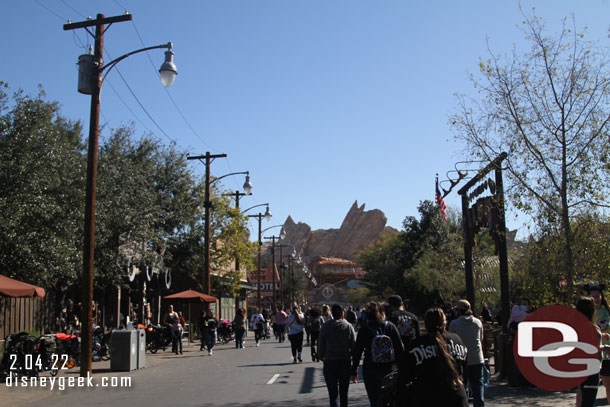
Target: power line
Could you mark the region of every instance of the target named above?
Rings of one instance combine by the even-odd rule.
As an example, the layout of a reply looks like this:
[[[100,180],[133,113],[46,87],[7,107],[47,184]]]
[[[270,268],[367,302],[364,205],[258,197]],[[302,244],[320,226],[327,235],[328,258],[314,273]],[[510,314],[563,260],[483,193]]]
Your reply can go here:
[[[85,19],[89,18],[88,17],[78,11],[73,7],[65,1],[64,0],[60,0],[64,5],[68,7],[77,14],[81,17]]]
[[[212,146],[203,139],[190,123],[174,99],[170,92],[168,88],[165,88],[165,91],[173,105],[180,115],[187,126],[191,131],[204,145],[208,147],[211,151],[220,152],[220,151]],[[138,37],[143,47],[146,47],[145,43],[134,21],[132,19],[131,22]],[[159,76],[157,69],[148,52],[145,52],[148,58],[151,65],[157,76]]]
[[[34,0],[37,4],[45,9],[57,17],[64,22],[70,21],[67,19],[58,14],[43,4],[38,0]]]

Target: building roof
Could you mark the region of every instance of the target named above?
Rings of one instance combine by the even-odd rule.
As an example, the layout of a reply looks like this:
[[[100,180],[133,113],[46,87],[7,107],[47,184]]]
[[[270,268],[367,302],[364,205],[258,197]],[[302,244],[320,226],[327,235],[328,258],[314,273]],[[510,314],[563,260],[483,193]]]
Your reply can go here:
[[[345,259],[332,257],[320,256],[315,258],[314,258],[312,262],[314,266],[326,266],[330,265],[332,266],[351,267],[355,267],[358,265],[352,261]]]

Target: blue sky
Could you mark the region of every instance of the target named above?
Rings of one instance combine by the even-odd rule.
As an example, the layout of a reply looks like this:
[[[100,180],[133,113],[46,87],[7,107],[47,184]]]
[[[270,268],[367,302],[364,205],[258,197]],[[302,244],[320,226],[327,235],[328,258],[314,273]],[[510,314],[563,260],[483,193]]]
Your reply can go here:
[[[181,111],[177,110],[156,76],[164,57],[161,49],[145,54],[131,56],[116,67],[163,132],[151,121],[137,103],[115,69],[107,78],[102,90],[102,122],[112,129],[134,120],[137,134],[151,132],[162,141],[176,140],[179,150],[193,154],[226,152],[229,156],[212,163],[212,175],[250,170],[254,195],[241,200],[244,208],[269,201],[274,218],[265,227],[283,223],[288,215],[315,228],[338,228],[354,200],[370,209],[380,209],[388,216],[388,225],[399,229],[405,216],[417,214],[418,201],[434,198],[434,178],[437,171],[442,177],[461,159],[463,146],[455,142],[448,120],[456,105],[455,92],[476,95],[467,73],[477,73],[479,59],[488,57],[488,45],[496,54],[528,48],[516,26],[523,20],[517,1],[312,0],[308,1],[270,0],[162,1],[152,0],[23,0],[3,3],[0,18],[2,64],[0,79],[33,95],[42,83],[49,99],[61,102],[63,115],[83,122],[88,127],[90,97],[77,93],[77,60],[91,40],[84,30],[63,31],[64,20],[80,21],[100,13],[110,16],[122,14],[126,8],[133,16],[133,21],[113,24],[105,35],[105,61],[131,51],[147,46],[173,41],[179,75],[169,93]],[[607,46],[610,4],[607,0],[573,1],[521,1],[522,7],[528,14],[534,4],[552,32],[559,30],[561,19],[574,13],[578,27],[588,26],[588,38]],[[223,179],[225,187],[234,190],[244,183],[242,176]],[[527,219],[509,217],[510,228],[520,228]],[[455,192],[446,199],[449,206],[460,208]],[[197,173],[203,173],[203,164],[191,162]]]

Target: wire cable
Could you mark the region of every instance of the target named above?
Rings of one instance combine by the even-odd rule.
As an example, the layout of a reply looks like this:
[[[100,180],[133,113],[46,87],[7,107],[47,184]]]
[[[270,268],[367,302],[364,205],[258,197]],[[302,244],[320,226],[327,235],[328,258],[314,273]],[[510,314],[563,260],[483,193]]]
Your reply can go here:
[[[81,17],[85,19],[89,18],[88,17],[78,11],[73,7],[65,1],[64,0],[60,0],[63,4],[69,8]]]
[[[43,4],[38,0],[34,0],[37,4],[45,9],[60,19],[64,22],[66,22],[71,21],[68,19],[63,17],[49,8]]]
[[[168,88],[164,88],[167,95],[177,111],[187,126],[196,137],[207,147],[213,152],[220,152],[220,150],[215,148],[205,141],[194,128],[190,123],[174,99],[170,92]],[[147,47],[134,21],[131,20],[132,25],[143,47]],[[147,50],[146,54],[153,69],[156,75],[160,76],[158,71]]]

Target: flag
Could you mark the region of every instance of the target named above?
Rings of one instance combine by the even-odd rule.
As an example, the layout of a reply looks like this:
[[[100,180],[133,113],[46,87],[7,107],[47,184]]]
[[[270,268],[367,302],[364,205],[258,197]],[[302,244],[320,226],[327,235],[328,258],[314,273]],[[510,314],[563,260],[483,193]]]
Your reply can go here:
[[[447,223],[446,216],[446,205],[442,195],[440,191],[438,181],[438,177],[436,177],[436,189],[435,204],[439,205],[441,210],[441,212],[445,221],[445,223]]]

